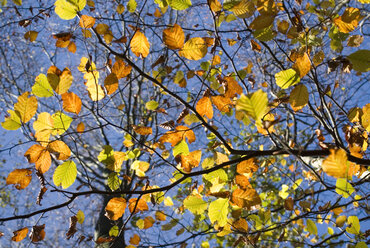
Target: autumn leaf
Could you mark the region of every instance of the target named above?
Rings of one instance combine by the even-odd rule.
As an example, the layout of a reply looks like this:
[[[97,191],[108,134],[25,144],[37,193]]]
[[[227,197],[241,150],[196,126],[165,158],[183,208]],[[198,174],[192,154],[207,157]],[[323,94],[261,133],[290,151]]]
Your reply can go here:
[[[295,70],[296,70],[299,75],[300,78],[302,78],[310,71],[311,67],[311,63],[309,57],[307,53],[302,53],[304,54],[297,57],[295,64],[291,67]]]
[[[232,192],[232,203],[238,206],[238,207],[250,209],[253,206],[261,204],[261,200],[257,192],[252,188],[248,188],[247,190],[243,190],[239,188],[238,188]]]
[[[28,169],[16,169],[9,173],[9,174],[6,180],[6,184],[15,184],[15,188],[19,190],[21,190],[27,187],[31,181],[32,179],[32,171]]]
[[[4,122],[1,123],[1,125],[4,129],[9,130],[16,130],[21,127],[21,121],[19,116],[16,112],[12,110],[8,110],[8,116],[6,116]]]
[[[331,149],[330,151],[330,155],[323,161],[322,166],[323,171],[330,176],[332,176],[336,178],[345,178],[350,177],[353,175],[348,175],[348,164],[346,151],[342,149],[336,149],[338,150]]]
[[[171,49],[181,49],[184,45],[185,36],[183,31],[181,27],[179,25],[175,24],[173,25],[175,26],[167,28],[163,30],[163,40],[166,46],[167,46]]]
[[[86,86],[90,97],[92,101],[98,101],[104,98],[105,96],[104,90],[103,90],[102,86],[98,83],[99,77],[99,72],[97,71],[92,71],[94,72],[89,72],[84,75],[84,79],[86,79],[85,86]]]
[[[112,69],[112,73],[114,73],[118,79],[119,79],[123,78],[127,76],[131,73],[132,67],[128,65],[122,60],[118,59],[113,65]]]
[[[55,7],[55,13],[62,19],[67,20],[72,19],[76,16],[78,11],[82,11],[84,8],[86,4],[86,0],[58,0],[54,3]]]
[[[71,86],[73,81],[73,77],[69,68],[65,68],[60,74],[58,71],[55,73],[53,73],[53,71],[49,69],[48,71],[48,75],[47,76],[49,80],[50,78],[49,82],[54,91],[60,95],[66,93]]]
[[[140,135],[148,135],[152,134],[152,129],[151,127],[139,126],[133,125],[133,128],[134,132],[135,132]]]
[[[286,69],[288,70],[284,70],[277,73],[275,75],[276,84],[283,89],[286,89],[300,82],[300,78],[296,70],[292,69]]]
[[[32,88],[32,93],[37,96],[40,97],[49,97],[53,96],[53,90],[50,84],[49,83],[47,78],[45,74],[39,74],[35,79],[35,83],[33,87]]]
[[[199,166],[200,161],[202,152],[199,150],[191,152],[190,151],[189,155],[180,155],[181,162],[181,166],[184,170],[186,172],[191,172],[192,168]]]
[[[251,93],[247,95],[242,94],[236,103],[236,110],[242,111],[252,118],[256,121],[257,125],[261,125],[262,121],[262,119],[267,112],[268,110],[268,102],[267,93],[263,92],[262,90],[258,90],[257,92]]]
[[[212,103],[213,103],[220,112],[225,112],[227,113],[231,111],[232,102],[231,102],[230,98],[219,95],[217,96],[211,96]]]
[[[130,238],[129,243],[133,245],[139,245],[139,244],[141,240],[139,235],[135,234]]]
[[[357,27],[359,22],[364,18],[361,14],[359,9],[351,7],[349,7],[345,9],[344,13],[340,16],[334,19],[333,21],[338,28],[340,32],[344,33],[348,33],[353,31]]]
[[[208,210],[208,215],[212,224],[214,224],[217,220],[217,224],[222,227],[226,225],[227,223],[227,218],[229,211],[228,209],[229,205],[229,201],[228,199],[224,199],[220,198],[222,199],[218,199],[210,203]]]
[[[197,102],[196,106],[196,110],[202,117],[205,116],[209,119],[212,119],[213,117],[213,110],[212,103],[210,97],[203,97]]]
[[[15,111],[19,116],[22,123],[26,123],[32,119],[32,118],[35,114],[37,110],[37,106],[38,106],[36,97],[34,96],[29,97],[30,93],[29,92],[25,92],[20,96],[18,98],[18,102],[14,104],[14,109]]]
[[[45,147],[48,143],[50,136],[52,133],[54,129],[54,122],[50,114],[46,112],[41,112],[38,116],[37,120],[33,122],[33,128],[35,131],[35,137],[36,137],[38,142],[40,142]]]
[[[71,186],[74,182],[77,176],[77,169],[76,164],[72,161],[67,161],[62,164],[58,166],[55,170],[53,177],[53,181],[56,186],[62,186],[63,190]]]
[[[83,133],[85,129],[85,126],[83,122],[81,122],[77,125],[76,130],[78,133]]]
[[[177,126],[175,131],[170,131],[164,134],[159,140],[160,143],[164,143],[166,142],[171,143],[172,146],[174,146],[180,142],[181,140],[185,140],[185,138],[187,138],[189,143],[191,143],[195,141],[196,139],[196,137],[193,131],[187,127],[185,126]]]
[[[134,213],[138,213],[140,211],[148,211],[148,206],[146,202],[142,199],[132,198],[129,201],[128,206],[131,213],[134,212]],[[134,211],[135,209],[135,212]]]
[[[107,91],[107,94],[110,95],[114,93],[118,88],[118,79],[115,73],[111,73],[106,77],[104,81],[104,85]]]
[[[203,58],[207,53],[207,47],[206,43],[203,38],[198,37],[197,37],[189,39],[184,45],[183,48],[179,51],[179,55],[186,58],[190,60],[199,60]]]
[[[45,224],[37,226],[33,226],[32,230],[30,234],[30,237],[31,241],[35,243],[40,241],[44,240],[45,236]]]
[[[59,140],[54,140],[56,141],[52,141],[48,146],[48,150],[51,152],[56,154],[58,160],[65,160],[69,158],[71,154],[71,150],[70,149],[64,142]]]
[[[309,98],[309,94],[306,86],[302,84],[300,84],[295,87],[294,88],[291,93],[289,98],[289,102],[291,105],[294,111],[297,111],[303,108],[308,102]]]
[[[249,26],[251,29],[256,30],[263,29],[268,27],[273,23],[275,16],[271,15],[260,15],[256,17]]]
[[[24,155],[27,159],[29,163],[35,163],[35,165],[36,169],[42,173],[42,174],[49,170],[51,163],[51,159],[49,151],[44,147],[39,145],[35,144],[28,149]]]
[[[79,24],[81,28],[86,28],[84,29],[92,28],[94,26],[95,22],[95,18],[91,17],[92,16],[82,15],[80,19]]]
[[[12,241],[19,242],[23,240],[27,235],[28,231],[28,228],[26,227],[23,228],[13,232],[14,236],[13,234]]]
[[[53,125],[52,135],[60,135],[64,133],[67,131],[71,124],[73,120],[72,118],[66,115],[60,111],[58,111],[51,116]]]
[[[255,7],[253,2],[248,0],[242,0],[240,1],[230,1],[228,2],[224,1],[224,8],[229,10],[233,12],[234,14],[240,18],[247,18],[252,16],[255,11]]]
[[[194,214],[203,214],[205,210],[206,210],[208,206],[207,202],[204,201],[201,196],[197,195],[189,195],[184,201],[184,207]]]
[[[65,111],[77,114],[79,114],[81,110],[82,101],[81,100],[75,93],[71,92],[70,93],[66,93],[62,94],[63,108]]]
[[[246,220],[241,218],[239,219],[233,223],[233,227],[234,227],[238,230],[245,232],[249,231],[248,230],[248,224]]]
[[[105,215],[108,219],[113,220],[117,220],[120,218],[121,218],[125,211],[126,205],[126,201],[124,198],[120,198],[116,197],[111,199],[110,199],[105,209],[106,212]]]
[[[149,53],[150,45],[146,37],[142,32],[138,31],[136,31],[130,43],[130,47],[132,52],[138,57],[142,56],[142,58],[143,58],[147,57]]]

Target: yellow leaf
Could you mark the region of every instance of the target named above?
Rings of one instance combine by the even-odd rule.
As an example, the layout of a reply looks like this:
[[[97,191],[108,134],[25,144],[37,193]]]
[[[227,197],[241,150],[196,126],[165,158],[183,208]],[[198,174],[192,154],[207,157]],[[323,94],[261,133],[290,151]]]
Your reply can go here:
[[[247,0],[243,0],[241,1],[230,9],[234,14],[240,18],[247,18],[252,16],[255,11],[255,7],[253,1]]]
[[[361,123],[364,128],[369,132],[370,132],[370,103],[369,103],[365,105],[362,109],[363,114],[361,118]]]
[[[289,98],[289,102],[291,105],[294,111],[296,111],[302,109],[308,102],[309,96],[308,91],[305,85],[301,84],[300,84],[295,87],[294,88],[291,93]]]
[[[323,161],[322,166],[323,171],[330,176],[332,176],[336,178],[346,178],[351,176],[353,175],[348,175],[347,155],[345,150],[341,149],[333,150],[335,149],[330,149],[330,155]]]
[[[14,104],[14,109],[16,113],[20,116],[20,120],[24,123],[26,123],[31,120],[31,119],[35,114],[36,113],[38,104],[35,96],[27,97],[31,94],[29,92],[25,92],[25,93],[18,97],[18,102]]]
[[[261,200],[258,194],[254,189],[250,188],[246,190],[243,190],[238,188],[232,192],[232,203],[233,203],[239,207],[243,208],[247,208],[249,209],[253,206],[261,204]]]
[[[33,128],[35,131],[35,136],[38,142],[40,142],[43,146],[47,146],[46,145],[49,140],[50,136],[54,129],[54,122],[50,114],[46,112],[41,112],[38,116],[37,120],[33,122]]]
[[[219,1],[217,0],[208,0],[208,4],[213,12],[215,12],[215,13],[221,10],[222,8],[222,7]]]
[[[138,31],[136,31],[130,43],[130,47],[133,53],[138,57],[142,56],[142,58],[143,58],[147,57],[149,53],[150,45],[146,37],[142,32]]]
[[[35,144],[28,149],[24,155],[27,159],[29,163],[35,163],[35,166],[37,170],[43,174],[44,173],[49,170],[51,163],[51,159],[49,151],[46,148],[39,145]]]
[[[73,77],[70,70],[67,68],[65,68],[62,73],[58,68],[54,67],[56,66],[52,66],[48,69],[47,76],[48,80],[51,86],[55,92],[61,95],[67,92],[71,85],[73,80]]]
[[[13,232],[14,236],[13,234],[12,241],[19,242],[23,240],[27,235],[28,231],[28,228],[26,227],[23,228]]]
[[[123,13],[125,9],[124,5],[120,4],[119,4],[116,9],[116,11],[118,14],[122,14]]]
[[[204,97],[200,99],[196,105],[196,110],[202,117],[205,116],[209,119],[212,119],[213,117],[213,110],[212,103],[210,99],[210,97]]]
[[[52,141],[48,146],[48,150],[51,152],[56,154],[58,160],[65,160],[69,158],[71,154],[71,150],[70,149],[64,142],[59,140],[54,140],[56,141]]]
[[[6,184],[15,184],[15,188],[19,190],[23,189],[27,187],[31,181],[32,177],[32,171],[28,169],[16,169],[9,173],[9,174],[6,180]]]
[[[92,71],[94,72],[89,72],[84,75],[84,79],[88,80],[85,83],[86,86],[89,94],[89,97],[94,101],[98,101],[104,98],[105,97],[105,93],[101,85],[98,84],[99,76],[99,72],[97,71]]]
[[[118,88],[118,79],[115,73],[111,73],[106,77],[104,81],[104,85],[107,91],[107,94],[110,95],[114,93]]]
[[[300,77],[301,78],[305,76],[310,70],[311,69],[311,65],[309,57],[307,53],[302,54],[304,55],[299,56],[296,60],[295,64],[291,67],[295,70],[296,70]]]
[[[108,219],[113,220],[117,220],[120,218],[121,218],[125,211],[126,205],[126,201],[124,198],[120,198],[116,197],[111,199],[110,199],[105,209],[106,212],[105,215]]]
[[[181,49],[184,45],[185,36],[183,31],[181,27],[179,25],[175,24],[174,25],[174,26],[163,30],[163,40],[166,46],[167,46],[171,49]]]
[[[63,19],[67,20],[72,19],[76,16],[78,11],[82,11],[84,8],[86,4],[86,0],[58,0],[54,3],[55,7],[55,13],[62,19]]]
[[[256,172],[258,169],[260,167],[256,164],[255,159],[252,158],[241,162],[237,165],[237,173],[242,174],[247,174]]]
[[[21,127],[21,122],[20,118],[16,112],[12,110],[8,110],[9,116],[6,116],[4,122],[1,123],[1,125],[4,129],[9,130],[16,130]]]
[[[190,60],[199,60],[203,58],[207,53],[207,47],[206,43],[203,39],[199,37],[195,37],[190,39],[186,42],[181,50],[180,49],[179,55],[184,57]]]
[[[360,10],[356,8],[348,7],[348,9],[347,7],[342,15],[342,16],[335,18],[333,21],[338,28],[340,32],[344,33],[348,33],[353,31],[358,25],[358,24],[363,18],[363,17],[360,12]]]
[[[38,35],[38,32],[34,31],[29,31],[25,33],[24,36],[25,39],[30,41],[31,42],[35,41]]]
[[[69,92],[62,94],[63,108],[65,111],[73,113],[79,114],[79,113],[81,109],[82,102],[80,98],[77,95],[72,92],[68,93]]]
[[[95,18],[91,17],[92,16],[82,15],[80,19],[79,24],[81,28],[86,28],[84,29],[92,28],[94,26],[95,22]]]

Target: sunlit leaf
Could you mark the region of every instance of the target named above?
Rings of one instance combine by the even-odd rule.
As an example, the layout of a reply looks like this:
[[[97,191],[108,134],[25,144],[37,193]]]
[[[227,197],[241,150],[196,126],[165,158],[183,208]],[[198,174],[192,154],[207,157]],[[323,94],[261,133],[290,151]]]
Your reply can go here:
[[[49,83],[47,78],[45,74],[39,74],[35,79],[35,83],[33,87],[32,88],[32,93],[37,96],[40,97],[49,97],[53,96],[53,90],[50,84]]]
[[[59,140],[54,140],[56,141],[52,141],[48,146],[49,151],[55,154],[56,154],[58,160],[65,160],[69,158],[71,154],[71,150],[70,149],[64,142]]]
[[[121,218],[125,211],[126,205],[126,201],[124,198],[120,198],[116,197],[111,199],[110,199],[105,209],[106,212],[105,215],[108,219],[113,220],[117,220],[120,218]]]
[[[316,224],[311,219],[307,219],[307,226],[306,224],[307,230],[310,234],[317,235],[318,232]]]
[[[181,50],[180,49],[179,55],[184,57],[190,60],[199,60],[203,58],[207,53],[207,47],[206,43],[203,39],[199,37],[195,37],[190,39],[186,42]]]
[[[360,224],[359,220],[357,216],[348,216],[347,220],[347,224],[349,225],[346,229],[347,232],[352,234],[356,234],[356,235],[360,233]]]
[[[275,75],[276,84],[283,89],[286,89],[300,82],[300,78],[297,72],[293,69],[286,69],[288,70],[284,70],[277,73]]]
[[[27,158],[27,159],[29,163],[35,163],[35,165],[36,169],[40,171],[42,174],[49,170],[51,163],[51,159],[49,151],[46,148],[36,144],[32,146],[25,152],[24,156]]]
[[[70,93],[66,93],[62,94],[63,108],[65,111],[78,114],[81,110],[82,101],[81,100],[75,93],[71,92]]]
[[[184,207],[194,214],[203,214],[206,209],[207,209],[208,205],[201,197],[202,196],[190,195],[184,201]]]
[[[13,232],[14,236],[13,234],[12,241],[19,242],[21,241],[27,236],[28,232],[29,229],[26,227],[23,228]]]
[[[185,138],[187,138],[189,143],[195,142],[196,138],[194,131],[185,126],[177,126],[175,131],[170,131],[164,134],[159,140],[160,143],[164,143],[167,142],[171,143],[172,146],[174,146],[180,142],[181,140],[185,140]]]
[[[5,118],[4,122],[1,122],[1,125],[4,129],[9,130],[16,130],[21,127],[21,121],[19,116],[16,112],[12,110],[8,110],[9,115],[5,117]]]
[[[199,166],[200,161],[202,152],[199,150],[191,152],[187,155],[183,155],[183,154],[180,156],[181,160],[181,166],[184,170],[186,172],[191,172],[192,168]]]
[[[300,84],[295,87],[294,88],[291,93],[289,98],[289,102],[291,105],[294,111],[296,111],[302,109],[308,102],[309,98],[309,94],[306,86],[302,84]]]
[[[51,116],[51,117],[53,121],[53,128],[54,128],[52,132],[53,135],[60,135],[64,133],[70,126],[73,120],[72,118],[59,111],[55,113]]]
[[[304,77],[310,70],[311,68],[311,64],[310,59],[307,53],[304,53],[304,54],[297,57],[295,64],[291,67],[296,70],[299,75],[300,78]]]
[[[137,8],[137,4],[136,0],[129,0],[127,4],[127,10],[132,13],[135,12],[136,8]]]
[[[184,45],[185,36],[183,31],[181,27],[179,25],[175,24],[173,25],[175,26],[167,28],[163,30],[163,41],[167,47],[168,46],[171,49],[181,49]]]
[[[56,186],[62,186],[63,190],[69,187],[75,182],[77,175],[77,169],[76,164],[72,161],[71,160],[65,162],[57,167],[53,175],[53,181]]]
[[[342,149],[336,149],[338,150],[331,149],[330,151],[330,155],[323,161],[322,166],[323,171],[330,176],[332,176],[336,178],[345,178],[351,175],[348,175],[348,164],[346,151]]]
[[[210,97],[207,97],[205,96],[198,101],[196,105],[196,110],[202,117],[205,116],[209,119],[212,119],[213,117],[213,110],[212,103]]]
[[[83,223],[85,219],[85,216],[83,211],[81,210],[79,210],[76,215],[78,223],[80,224],[84,224]]]
[[[148,101],[145,105],[145,107],[149,110],[153,110],[157,109],[159,105],[157,101],[151,100],[153,101]]]
[[[95,18],[91,17],[92,16],[82,15],[80,19],[79,24],[81,28],[86,28],[84,29],[92,28],[94,26],[95,22]]]
[[[46,146],[50,136],[52,133],[54,129],[54,121],[49,113],[45,112],[41,112],[38,116],[37,120],[33,122],[33,128],[35,131],[35,136],[37,139],[37,141],[41,142],[42,145]]]
[[[262,119],[268,110],[268,102],[267,93],[263,92],[261,89],[257,91],[246,96],[243,93],[237,101],[236,106],[236,110],[242,111],[255,120],[257,124],[260,124]]]
[[[86,0],[56,0],[55,4],[54,2],[55,8],[55,12],[61,19],[70,20],[68,19],[73,19],[77,14],[77,12],[82,11],[84,8],[86,4]]]
[[[238,188],[232,192],[232,203],[242,208],[246,208],[250,209],[253,206],[261,204],[261,200],[258,194],[254,189],[250,188],[247,189],[247,190],[243,190]]]
[[[229,201],[228,199],[224,199],[220,198],[222,199],[218,199],[210,203],[208,210],[208,214],[211,222],[213,225],[217,220],[217,224],[222,227],[226,225],[227,223],[227,218],[229,211],[228,206],[229,208]]]
[[[9,174],[6,179],[6,184],[15,184],[15,188],[19,190],[21,190],[27,187],[31,181],[32,179],[32,171],[28,169],[16,169],[9,173]]]
[[[150,45],[146,37],[143,32],[137,31],[136,31],[130,43],[130,47],[132,52],[138,57],[142,56],[142,58],[143,58],[147,57],[149,53]]]
[[[132,69],[132,67],[126,64],[124,61],[120,60],[116,60],[116,61],[113,65],[112,69],[112,73],[114,73],[118,79],[124,78],[125,77],[129,75]]]
[[[129,201],[128,206],[131,213],[133,212],[136,213],[140,211],[148,211],[148,206],[146,202],[142,199],[132,198]]]
[[[178,10],[184,10],[191,6],[192,6],[191,0],[167,0],[168,3],[173,9]]]
[[[335,189],[337,193],[341,195],[345,198],[348,198],[355,190],[349,182],[344,178],[338,178],[336,184],[336,189]]]
[[[135,234],[130,238],[129,243],[135,245],[139,245],[139,244],[141,240],[139,235]]]
[[[22,123],[26,123],[32,119],[32,118],[35,114],[36,113],[38,104],[35,96],[30,96],[29,98],[30,92],[26,92],[24,93],[18,97],[18,102],[14,104],[14,109],[16,113],[20,116],[20,121],[21,119]]]
[[[115,73],[111,73],[105,78],[104,83],[104,87],[106,88],[108,96],[114,93],[118,88],[118,79]]]
[[[148,135],[152,134],[152,129],[151,127],[139,126],[134,125],[133,128],[134,132],[135,132],[140,135]]]

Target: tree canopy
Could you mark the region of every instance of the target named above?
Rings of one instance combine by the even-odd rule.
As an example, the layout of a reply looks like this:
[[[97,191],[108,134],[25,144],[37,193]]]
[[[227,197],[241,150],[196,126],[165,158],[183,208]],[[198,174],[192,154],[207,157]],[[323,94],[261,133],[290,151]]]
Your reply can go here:
[[[13,247],[193,247],[346,247],[362,248],[369,246],[369,166],[370,101],[369,85],[370,56],[368,27],[370,14],[369,0],[288,0],[116,0],[112,1],[90,0],[4,1],[0,2],[0,36],[2,41],[0,62],[1,122],[1,191],[0,244]]]

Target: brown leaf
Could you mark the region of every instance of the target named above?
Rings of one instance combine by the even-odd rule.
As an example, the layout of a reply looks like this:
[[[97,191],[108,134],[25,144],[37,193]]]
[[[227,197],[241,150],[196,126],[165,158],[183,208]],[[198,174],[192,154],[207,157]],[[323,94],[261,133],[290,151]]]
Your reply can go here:
[[[105,209],[106,212],[105,215],[108,219],[113,220],[117,220],[120,218],[121,218],[125,211],[126,205],[126,201],[124,198],[120,198],[116,197],[111,199],[110,199]]]
[[[77,218],[76,216],[72,216],[71,218],[70,216],[70,225],[68,230],[66,234],[67,238],[68,241],[77,231],[76,224],[77,226]]]
[[[136,234],[134,234],[130,239],[130,241],[129,239],[130,244],[134,245],[138,245],[139,244],[141,239],[139,238],[141,237]]]
[[[248,230],[248,224],[246,220],[241,218],[239,219],[233,223],[233,227],[234,227],[239,230],[245,232],[249,231]]]
[[[6,184],[15,184],[15,188],[19,190],[26,188],[28,186],[32,179],[32,171],[28,169],[16,169],[9,173],[9,174],[6,180]]]
[[[110,95],[114,93],[118,88],[118,79],[115,73],[111,73],[106,77],[104,81],[104,85],[107,91],[107,94]]]
[[[81,110],[82,101],[81,100],[75,93],[71,92],[70,93],[66,92],[67,93],[62,94],[63,108],[67,112],[79,114]]]
[[[132,126],[134,131],[135,132],[140,135],[148,135],[152,134],[152,129],[151,127],[139,126],[134,125]]]
[[[261,47],[256,41],[252,40],[250,42],[252,50],[259,52],[261,51]]]
[[[290,198],[286,198],[284,202],[284,208],[287,210],[292,211],[294,208],[294,199],[293,201],[292,197],[288,197]]]
[[[239,188],[238,188],[232,192],[232,203],[242,208],[246,208],[250,209],[253,206],[261,204],[261,200],[258,194],[254,189],[250,188],[247,190],[245,190],[245,191]]]
[[[45,229],[45,224],[37,226],[33,226],[32,230],[30,234],[30,238],[32,242],[37,242],[41,241],[45,238],[45,234],[44,227]]]
[[[231,111],[231,107],[232,103],[230,99],[230,98],[219,95],[219,96],[211,96],[212,102],[220,112],[225,112],[227,113]]]

